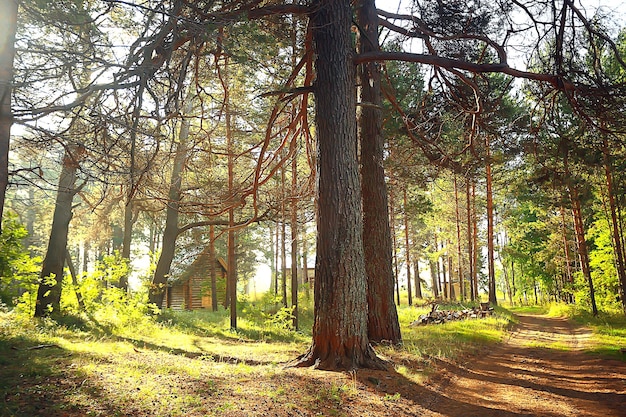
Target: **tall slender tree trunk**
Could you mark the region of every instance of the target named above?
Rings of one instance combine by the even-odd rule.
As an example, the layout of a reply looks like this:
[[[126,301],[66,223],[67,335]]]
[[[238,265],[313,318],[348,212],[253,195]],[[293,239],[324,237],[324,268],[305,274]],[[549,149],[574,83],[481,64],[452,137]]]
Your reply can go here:
[[[430,271],[431,277],[431,283],[433,295],[434,299],[439,298],[438,274],[438,271],[437,262],[433,261],[434,260],[429,260]]]
[[[399,306],[401,301],[400,296],[400,292],[398,264],[397,243],[396,235],[395,230],[395,213],[393,193],[393,188],[390,189],[389,208],[389,218],[390,228],[392,239],[392,250],[394,274],[394,278],[395,284],[397,305]]]
[[[77,272],[75,267],[72,261],[71,255],[66,245],[65,259],[65,263],[70,271],[70,275],[72,280],[72,285],[77,299],[78,307],[79,305],[79,310],[84,312],[86,309],[78,280]]]
[[[76,189],[76,175],[80,160],[84,151],[84,147],[76,146],[66,148],[62,164],[62,168],[59,180],[51,230],[46,255],[43,262],[34,315],[36,317],[43,317],[51,314],[55,315],[60,313],[60,301],[61,297],[64,265],[66,260],[68,232],[72,214],[72,204]]]
[[[178,138],[176,145],[168,193],[168,200],[166,204],[166,214],[165,227],[162,238],[161,251],[154,273],[149,293],[149,302],[155,304],[161,309],[166,289],[171,266],[175,254],[176,242],[179,232],[178,222],[179,218],[179,209],[181,198],[183,174],[188,151],[187,146],[190,124],[189,120],[185,118],[181,123]],[[189,96],[183,112],[184,116],[190,114],[192,110],[192,100]]]
[[[457,248],[458,270],[459,294],[461,301],[465,301],[465,290],[463,274],[464,274],[463,267],[462,245],[461,240],[461,223],[460,210],[457,177],[455,173],[454,178],[455,202],[455,215],[457,238]]]
[[[442,256],[438,259],[441,261],[441,276],[443,284],[442,289],[443,287],[443,298],[447,300],[448,298],[449,300],[449,283],[447,278],[446,269],[446,263],[448,256],[449,255],[440,255]],[[441,249],[445,248],[444,244],[445,243],[441,242]]]
[[[227,168],[229,201],[230,207],[228,210],[228,220],[229,226],[227,234],[227,285],[228,303],[230,310],[230,329],[237,329],[237,288],[236,239],[234,207],[236,199],[234,185],[234,164],[235,160],[234,139],[232,129],[232,115],[230,107],[229,68],[229,57],[224,55],[224,60],[223,71],[224,75],[220,77],[224,93],[224,109],[226,140],[227,154]],[[283,246],[285,234],[283,230]],[[284,252],[283,254],[283,263],[284,261]]]
[[[291,199],[290,197],[291,205],[291,270],[291,297],[293,320],[293,328],[299,330],[298,292],[299,288],[298,269],[298,235],[299,231],[298,222],[298,202],[297,193],[298,174],[297,170],[298,164],[298,155],[295,138],[293,138],[289,148],[292,155],[291,174]],[[295,69],[297,65],[296,55],[297,53],[297,25],[293,20],[290,34],[291,36],[291,46],[292,50],[291,59],[291,68]],[[296,110],[294,106],[292,109],[292,118],[296,116]]]
[[[569,245],[568,235],[567,231],[568,231],[564,207],[561,204],[560,208],[562,231],[563,237],[564,255],[564,259],[566,274],[566,282],[570,284],[568,293],[567,298],[567,302],[573,302],[573,296],[571,292],[573,288],[574,281],[573,276],[571,265],[571,257]]]
[[[277,302],[279,291],[279,279],[278,262],[280,254],[279,239],[279,223],[277,220],[275,223],[275,239],[274,262],[274,296],[277,304]]]
[[[303,223],[302,240],[302,251],[303,275],[303,282],[307,284],[306,287],[306,291],[305,295],[308,301],[309,298],[310,300],[311,290],[310,286],[311,282],[309,278],[308,255],[308,246],[307,231],[307,227],[306,222]]]
[[[315,115],[318,138],[318,171],[319,185],[317,254],[315,280],[315,311],[312,346],[300,359],[298,365],[305,366],[316,365],[319,369],[340,370],[351,370],[362,367],[385,368],[383,363],[375,354],[368,340],[368,327],[367,282],[363,252],[363,219],[360,178],[357,157],[357,145],[355,85],[351,36],[352,14],[349,0],[314,0],[312,4],[312,12],[310,16],[316,55]]]
[[[217,283],[217,279],[216,272],[217,262],[215,250],[215,229],[214,225],[210,225],[209,259],[210,265],[211,297],[212,311],[218,311]]]
[[[293,147],[292,152],[293,155],[291,169],[291,220],[290,218],[291,228],[291,300],[293,319],[293,325],[294,329],[298,330],[298,290],[299,286],[298,273],[298,215],[297,192],[297,183],[298,179],[297,174],[297,153],[295,150],[295,139],[291,146]]]
[[[472,239],[473,251],[472,249],[473,257],[473,271],[472,279],[474,291],[475,301],[480,299],[478,291],[478,254],[479,250],[478,235],[478,217],[476,207],[476,188],[475,183],[472,183],[472,227],[473,235]]]
[[[281,284],[282,304],[285,309],[288,305],[287,300],[287,280],[286,249],[286,220],[287,216],[286,211],[286,201],[287,197],[286,194],[285,171],[285,167],[281,167],[281,173],[281,278],[282,276]]]
[[[448,263],[448,278],[450,289],[449,295],[451,300],[456,300],[456,292],[454,287],[453,276],[454,276],[453,271],[453,260],[451,255],[448,251],[447,257]],[[450,240],[446,240],[446,248],[450,248],[451,244]]]
[[[363,207],[363,225],[366,232],[363,237],[366,274],[367,278],[368,320],[368,335],[371,342],[387,341],[396,344],[401,343],[401,333],[394,298],[394,278],[392,264],[392,242],[389,221],[388,198],[383,164],[384,156],[384,138],[382,132],[382,109],[380,65],[375,62],[358,65],[360,101],[363,105],[359,107],[357,123],[361,149],[361,172]],[[360,52],[379,51],[378,36],[378,17],[374,0],[360,0],[355,8],[360,31],[358,44]]]
[[[589,293],[593,316],[597,316],[598,312],[595,297],[595,291],[593,281],[591,274],[588,251],[588,248],[585,236],[584,223],[582,217],[582,210],[578,190],[576,186],[570,185],[569,188],[576,234],[579,256],[583,275],[587,281],[589,288]]]
[[[582,214],[582,210],[578,188],[570,174],[567,150],[563,160],[564,160],[565,178],[567,178],[567,186],[572,207],[572,213],[574,222],[574,226],[581,268],[583,275],[587,281],[589,288],[589,293],[593,316],[597,316],[598,312],[595,297],[595,291],[590,266],[587,242],[586,241],[584,224]]]
[[[126,196],[126,203],[124,209],[124,217],[121,257],[125,262],[130,263],[130,259],[133,223],[134,221],[133,215],[134,199],[137,187],[137,171],[136,167],[137,153],[137,134],[139,131],[139,124],[143,102],[143,97],[147,84],[146,76],[142,76],[135,99],[136,100],[132,115],[132,124],[130,128],[130,163],[128,181],[129,179],[128,189]],[[119,287],[125,290],[128,290],[128,274],[120,276]],[[187,122],[187,132],[189,127]]]
[[[515,264],[513,260],[511,260],[511,273],[512,293],[514,297],[516,293],[515,274]],[[511,302],[512,305],[515,305],[514,300],[514,298]]]
[[[408,305],[412,306],[413,303],[412,298],[411,267],[410,250],[410,241],[409,236],[410,236],[408,216],[407,206],[408,204],[406,186],[403,191],[404,205],[404,221],[405,243],[405,253],[406,267],[407,281],[408,301]]]
[[[471,195],[470,185],[470,181],[469,176],[466,180],[466,191],[467,225],[467,238],[468,260],[468,275],[470,295],[470,300],[475,302],[476,298],[476,293],[474,292],[473,277],[473,272],[475,266],[473,256],[473,245],[472,222]]]
[[[495,276],[494,243],[494,227],[493,204],[492,176],[491,165],[490,139],[489,135],[486,135],[485,142],[485,147],[486,155],[485,159],[486,181],[486,200],[487,222],[487,235],[488,269],[488,297],[490,303],[497,306],[497,300]]]
[[[131,198],[127,203],[124,208],[124,222],[123,237],[122,250],[120,254],[121,257],[124,262],[130,263],[131,247],[132,238],[133,216],[133,201]],[[128,290],[128,276],[129,275],[125,274],[120,277],[119,287],[126,291]]]
[[[2,231],[2,218],[5,200],[6,190],[8,186],[9,179],[8,164],[11,126],[13,122],[13,116],[11,107],[11,103],[13,79],[13,70],[15,51],[15,41],[17,26],[18,4],[18,0],[0,0],[0,26],[2,29],[0,32],[0,234]]]
[[[616,257],[617,272],[620,283],[620,297],[623,310],[626,314],[626,269],[622,246],[622,238],[620,233],[617,215],[615,196],[613,184],[612,171],[612,166],[607,137],[603,137],[603,156],[610,214],[611,218],[612,231],[614,244],[614,250]]]
[[[89,259],[91,246],[89,240],[85,240],[83,247],[83,260],[81,276],[83,274],[87,274],[89,269]]]
[[[416,297],[420,299],[424,298],[423,297],[421,285],[421,281],[419,269],[419,258],[417,255],[413,263],[414,269],[414,275],[416,290]]]

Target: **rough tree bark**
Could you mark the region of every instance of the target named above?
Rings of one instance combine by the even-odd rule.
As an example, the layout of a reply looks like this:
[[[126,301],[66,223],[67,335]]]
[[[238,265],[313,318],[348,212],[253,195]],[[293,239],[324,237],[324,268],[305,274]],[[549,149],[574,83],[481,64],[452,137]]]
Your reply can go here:
[[[402,342],[397,311],[394,302],[394,279],[392,263],[392,242],[389,221],[388,198],[383,164],[384,156],[384,138],[382,132],[382,109],[380,65],[374,61],[357,66],[361,106],[357,118],[359,138],[361,147],[361,172],[363,207],[363,225],[366,232],[363,237],[366,274],[367,278],[368,320],[368,334],[370,341],[377,342],[385,341],[395,344]],[[359,39],[359,52],[379,51],[378,32],[378,17],[374,0],[360,0],[356,7],[356,15],[360,30]]]
[[[337,370],[351,370],[364,367],[385,368],[384,363],[376,355],[369,342],[367,331],[368,313],[366,293],[366,279],[362,240],[363,224],[361,204],[361,190],[357,157],[357,144],[355,84],[351,36],[352,12],[349,0],[317,0],[312,2],[311,24],[317,57],[316,64],[315,104],[318,139],[318,173],[319,183],[317,255],[315,277],[315,315],[312,344],[308,351],[300,357],[296,365],[303,366],[316,365],[318,369]]]
[[[183,172],[187,156],[187,140],[189,135],[190,121],[185,118],[181,124],[178,141],[175,152],[168,194],[168,200],[166,206],[166,216],[165,227],[162,238],[161,253],[157,262],[149,293],[149,302],[155,304],[160,308],[162,304],[171,266],[175,253],[176,241],[179,234],[179,229],[178,224]],[[192,101],[188,97],[188,101],[183,110],[184,115],[190,114],[192,109],[191,105]]]
[[[66,148],[62,164],[62,168],[59,180],[52,225],[46,255],[43,262],[34,315],[37,318],[60,313],[60,304],[63,276],[63,270],[65,262],[69,224],[72,217],[72,202],[77,191],[76,186],[76,176],[80,159],[85,149],[80,146]]]

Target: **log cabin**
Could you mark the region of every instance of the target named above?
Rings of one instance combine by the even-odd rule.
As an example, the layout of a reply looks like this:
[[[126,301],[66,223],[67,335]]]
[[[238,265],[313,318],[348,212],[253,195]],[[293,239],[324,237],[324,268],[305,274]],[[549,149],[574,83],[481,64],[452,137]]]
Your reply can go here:
[[[212,305],[211,282],[211,271],[214,267],[216,279],[218,304],[224,306],[226,299],[226,287],[227,265],[224,259],[220,258],[216,258],[212,265],[210,259],[208,249],[204,249],[194,261],[180,276],[169,281],[162,304],[162,308],[170,308],[174,310],[184,310],[211,309]]]

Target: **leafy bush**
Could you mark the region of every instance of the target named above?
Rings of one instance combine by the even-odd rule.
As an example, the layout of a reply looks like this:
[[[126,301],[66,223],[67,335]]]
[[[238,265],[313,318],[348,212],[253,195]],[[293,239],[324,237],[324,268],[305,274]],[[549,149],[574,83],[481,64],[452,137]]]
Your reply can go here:
[[[0,238],[0,301],[9,306],[14,306],[18,303],[27,301],[34,306],[34,295],[37,289],[41,260],[39,257],[31,257],[26,249],[24,249],[22,241],[28,234],[24,226],[18,222],[15,214],[7,213],[3,220],[3,229]]]

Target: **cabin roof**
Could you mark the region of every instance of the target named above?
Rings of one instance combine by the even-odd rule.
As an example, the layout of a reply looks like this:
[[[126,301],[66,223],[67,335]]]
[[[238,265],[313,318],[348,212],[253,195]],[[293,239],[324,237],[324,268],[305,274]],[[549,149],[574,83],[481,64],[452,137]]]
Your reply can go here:
[[[193,276],[201,275],[208,278],[209,269],[207,264],[209,261],[208,250],[203,250],[189,266],[177,277],[171,277],[167,280],[169,285],[182,284],[188,281]],[[216,261],[223,273],[227,273],[227,262],[221,257],[217,257]]]

